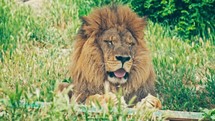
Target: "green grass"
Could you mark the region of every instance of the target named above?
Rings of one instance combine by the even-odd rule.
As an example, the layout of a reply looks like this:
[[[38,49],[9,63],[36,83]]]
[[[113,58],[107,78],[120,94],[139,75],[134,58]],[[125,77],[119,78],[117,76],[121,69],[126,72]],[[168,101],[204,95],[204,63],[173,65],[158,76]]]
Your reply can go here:
[[[91,0],[87,1],[81,0],[60,0],[52,2],[47,2],[41,15],[37,15],[31,8],[5,0],[1,0],[0,5],[0,54],[0,119],[5,120],[100,120],[114,120],[125,119],[128,112],[119,108],[114,112],[111,107],[110,112],[95,114],[87,112],[81,114],[76,111],[76,105],[72,103],[68,103],[68,99],[64,94],[59,98],[54,91],[58,83],[64,81],[70,81],[68,72],[69,68],[70,56],[72,49],[72,43],[80,25],[79,17],[85,15],[90,12],[92,7],[102,3],[95,3]],[[161,99],[163,105],[163,109],[190,111],[199,111],[203,108],[211,109],[215,107],[215,57],[214,55],[215,51],[214,40],[210,39],[204,41],[200,38],[196,38],[195,43],[187,43],[176,37],[174,33],[169,29],[153,23],[149,21],[145,34],[145,38],[152,53],[153,61],[157,75],[157,80],[156,87],[159,99]],[[46,106],[42,107],[29,108],[36,102],[45,102],[50,103]],[[148,118],[139,115],[129,117],[129,120],[134,120]],[[141,110],[139,114],[143,113]]]
[[[146,41],[147,39],[152,50],[153,58],[154,65],[157,73],[157,90],[163,100],[164,109],[185,110],[190,111],[199,111],[200,106],[201,108],[209,107],[214,107],[215,102],[214,98],[214,94],[215,88],[214,88],[215,74],[214,76],[215,70],[215,55],[214,57],[215,47],[211,43],[212,40],[208,40],[204,43],[199,37],[199,44],[188,44],[173,36],[174,32],[170,37],[168,29],[163,29],[157,25],[152,25],[152,23],[148,25],[148,30],[146,33]],[[157,35],[152,37],[152,34]]]

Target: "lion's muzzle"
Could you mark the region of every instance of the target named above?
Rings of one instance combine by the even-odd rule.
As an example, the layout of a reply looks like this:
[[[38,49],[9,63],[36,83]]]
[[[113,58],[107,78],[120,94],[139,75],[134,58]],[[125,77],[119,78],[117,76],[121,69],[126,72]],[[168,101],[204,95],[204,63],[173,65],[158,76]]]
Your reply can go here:
[[[107,77],[108,81],[112,82],[110,83],[118,84],[122,84],[126,83],[129,77],[129,73],[132,65],[132,60],[130,56],[120,55],[115,55],[117,56],[112,56],[114,57],[112,61],[106,61],[110,63],[106,63]]]

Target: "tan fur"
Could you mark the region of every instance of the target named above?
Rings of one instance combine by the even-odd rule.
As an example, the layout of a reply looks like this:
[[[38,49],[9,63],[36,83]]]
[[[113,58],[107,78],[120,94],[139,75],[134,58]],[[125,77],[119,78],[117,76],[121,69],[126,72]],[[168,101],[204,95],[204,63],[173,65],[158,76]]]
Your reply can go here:
[[[108,6],[98,9],[94,10],[90,15],[83,17],[83,23],[80,29],[76,40],[74,44],[74,50],[72,54],[71,65],[71,76],[73,80],[74,89],[73,90],[73,96],[78,99],[78,102],[84,102],[88,96],[96,94],[104,94],[104,83],[107,79],[107,71],[114,71],[120,67],[121,63],[115,59],[115,56],[122,55],[131,56],[131,60],[125,63],[124,68],[129,74],[127,82],[120,85],[122,89],[124,97],[127,102],[134,96],[137,96],[135,103],[139,101],[148,95],[148,93],[154,94],[154,81],[155,77],[149,51],[146,46],[146,42],[144,40],[143,32],[145,25],[144,19],[139,17],[126,6]],[[103,41],[106,39],[111,40],[117,49],[113,49],[114,51],[107,52],[108,48]],[[114,93],[116,92],[119,86],[118,84],[110,84],[110,91]],[[128,48],[132,42],[136,43],[135,44],[131,52]],[[107,30],[111,30],[109,32],[105,33]],[[124,36],[120,36],[122,32]],[[124,35],[123,32],[128,32]],[[115,35],[116,33],[121,33]],[[124,44],[124,46],[120,45]]]

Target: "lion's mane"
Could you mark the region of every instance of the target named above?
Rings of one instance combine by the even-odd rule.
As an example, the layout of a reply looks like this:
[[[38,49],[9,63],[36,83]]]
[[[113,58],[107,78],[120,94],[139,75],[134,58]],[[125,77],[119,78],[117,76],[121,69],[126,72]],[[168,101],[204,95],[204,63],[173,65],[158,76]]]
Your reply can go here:
[[[86,98],[90,95],[97,94],[104,94],[104,83],[106,79],[106,74],[103,56],[103,54],[99,46],[94,40],[101,35],[103,31],[116,26],[122,26],[129,30],[138,43],[137,50],[134,57],[133,63],[128,82],[122,85],[122,90],[126,101],[129,101],[133,95],[137,97],[135,102],[139,101],[143,98],[149,93],[154,94],[154,81],[155,77],[149,51],[146,46],[146,42],[144,40],[143,31],[146,24],[144,19],[139,17],[126,6],[107,6],[102,8],[94,10],[91,14],[82,18],[82,25],[78,33],[76,40],[74,44],[74,50],[72,54],[71,65],[71,76],[73,80],[74,89],[73,91],[73,95],[79,98],[79,102],[84,102]],[[115,87],[113,84],[110,91],[114,92]]]

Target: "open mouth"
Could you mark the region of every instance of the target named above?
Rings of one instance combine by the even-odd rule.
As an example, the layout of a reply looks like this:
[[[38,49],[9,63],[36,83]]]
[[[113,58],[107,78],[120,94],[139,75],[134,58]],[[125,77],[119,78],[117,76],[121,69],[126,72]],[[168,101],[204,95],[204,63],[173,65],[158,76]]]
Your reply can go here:
[[[115,78],[113,77],[120,79],[124,78],[122,79],[128,79],[129,73],[127,72],[122,68],[120,69],[119,69],[113,72],[107,72],[108,76],[112,78]]]

